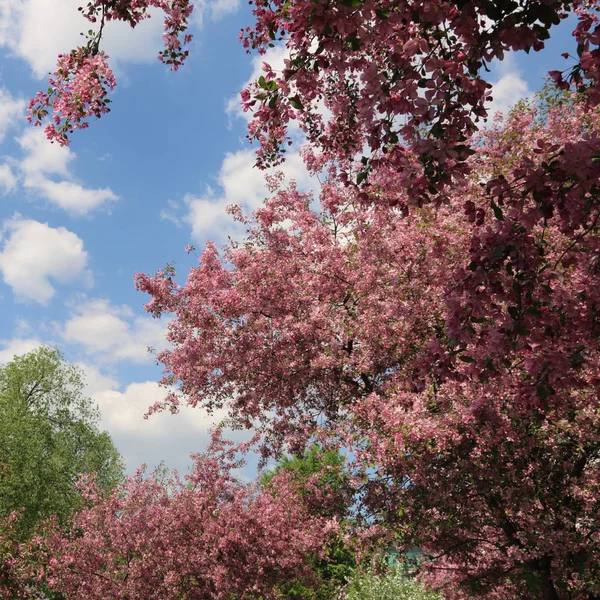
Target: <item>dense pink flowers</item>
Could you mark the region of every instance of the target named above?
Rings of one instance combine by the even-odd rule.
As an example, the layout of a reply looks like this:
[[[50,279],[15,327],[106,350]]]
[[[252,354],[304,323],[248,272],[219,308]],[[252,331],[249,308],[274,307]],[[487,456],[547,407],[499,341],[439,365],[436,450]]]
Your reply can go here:
[[[280,163],[286,145],[289,120],[297,119],[309,140],[331,161],[353,159],[367,148],[367,160],[385,160],[399,172],[407,189],[413,190],[416,202],[440,194],[452,179],[462,175],[469,150],[464,142],[486,116],[485,103],[492,87],[481,75],[493,59],[502,59],[506,51],[542,50],[553,26],[574,12],[579,22],[573,32],[577,42],[576,61],[564,73],[554,69],[551,74],[561,86],[585,91],[590,106],[598,105],[600,85],[598,78],[600,59],[597,1],[551,2],[540,0],[520,4],[510,0],[495,2],[472,0],[465,2],[425,0],[414,2],[383,0],[349,0],[333,4],[303,0],[291,3],[280,0],[255,0],[256,24],[240,32],[245,47],[263,53],[277,41],[284,41],[290,53],[282,74],[270,71],[241,94],[244,108],[254,113],[248,136],[259,141],[258,165]],[[98,52],[104,23],[111,20],[122,20],[134,27],[149,15],[149,9],[157,8],[165,12],[165,47],[159,59],[177,69],[189,54],[183,48],[191,40],[186,24],[194,5],[188,0],[93,0],[79,10],[92,22],[101,25],[86,47],[92,55]],[[76,78],[77,64],[65,78]],[[361,176],[367,176],[371,167],[368,163]],[[64,143],[64,135],[56,138]]]
[[[184,396],[165,400],[213,408],[226,407],[237,426],[258,425],[265,453],[299,449],[314,436],[351,448],[364,508],[402,548],[420,547],[428,558],[420,564],[423,576],[453,599],[485,592],[492,598],[588,599],[599,577],[600,475],[598,451],[600,420],[600,290],[598,237],[600,164],[597,160],[600,113],[571,95],[543,110],[526,105],[472,142],[477,151],[466,161],[471,175],[454,185],[448,206],[405,209],[411,200],[389,163],[377,164],[362,190],[343,177],[322,187],[320,214],[310,209],[311,198],[292,189],[278,191],[249,221],[249,237],[242,243],[230,243],[221,255],[214,244],[208,244],[183,288],[175,283],[172,269],[155,277],[138,275],[137,287],[152,294],[147,309],[156,314],[174,313],[168,335],[174,349],[161,353],[166,385],[179,382]]]
[[[290,479],[279,475],[270,487],[263,490],[241,483],[231,471],[240,464],[233,459],[233,452],[217,437],[207,453],[196,456],[193,473],[182,482],[175,478],[165,482],[139,473],[107,497],[100,495],[91,478],[80,483],[88,505],[75,515],[67,531],[58,529],[31,543],[39,554],[47,554],[43,576],[50,588],[63,594],[68,598],[147,600],[196,600],[240,598],[275,598],[278,587],[295,580],[311,580],[312,576],[307,558],[311,553],[318,557],[329,534],[337,530],[336,521],[309,516]]]
[[[412,204],[434,199],[439,203],[448,201],[444,191],[454,178],[464,175],[464,160],[470,152],[466,141],[486,116],[485,102],[489,97],[491,86],[483,77],[488,64],[511,50],[541,51],[553,27],[574,11],[579,21],[574,32],[577,42],[577,61],[565,76],[555,73],[567,89],[571,84],[585,93],[591,106],[598,105],[600,85],[598,70],[600,59],[597,1],[555,2],[540,1],[521,3],[505,0],[498,2],[471,0],[464,2],[439,1],[353,0],[333,3],[302,0],[291,3],[280,0],[255,0],[256,25],[241,31],[244,46],[265,53],[276,39],[285,42],[289,53],[284,71],[253,83],[242,95],[243,108],[254,113],[248,136],[259,141],[258,164],[265,166],[283,161],[290,119],[297,120],[310,143],[333,162],[353,159],[365,152],[365,164],[358,178],[365,179],[375,161],[389,163],[410,194]]]
[[[46,126],[45,131],[49,140],[56,141],[61,145],[68,145],[68,134],[75,130],[88,127],[89,123],[87,119],[92,116],[99,117],[109,111],[108,105],[110,101],[107,97],[108,91],[114,89],[116,82],[112,72],[108,66],[106,55],[101,52],[94,55],[90,53],[88,48],[79,48],[68,55],[60,55],[58,59],[57,70],[49,80],[48,93],[40,92],[29,101],[28,120],[39,126],[51,110],[53,123]]]
[[[273,185],[273,196],[249,218],[233,207],[232,216],[248,225],[248,238],[219,249],[209,242],[184,285],[177,284],[171,265],[153,276],[137,274],[137,287],[151,296],[146,308],[156,316],[173,313],[167,334],[172,347],[158,356],[165,368],[163,383],[181,388],[149,410],[177,409],[181,402],[208,409],[227,408],[233,426],[258,429],[264,456],[300,450],[315,439],[349,448],[353,459],[354,483],[369,524],[400,549],[420,548],[424,555],[418,565],[422,577],[452,600],[474,597],[509,600],[588,600],[600,597],[600,119],[599,2],[392,0],[293,1],[255,0],[256,25],[241,32],[244,45],[264,53],[275,41],[284,41],[290,53],[282,74],[265,64],[264,75],[242,93],[243,107],[254,112],[248,136],[259,141],[258,164],[264,166],[281,161],[290,120],[298,120],[308,142],[302,156],[311,170],[329,175],[319,194],[320,213],[311,208],[313,197]],[[280,494],[265,494],[234,482],[207,457],[193,476],[204,478],[199,492],[177,487],[177,504],[155,480],[134,479],[124,495],[99,500],[77,517],[91,537],[57,535],[51,565],[58,582],[74,596],[148,598],[158,589],[163,597],[177,597],[185,585],[212,599],[223,593],[272,595],[271,582],[308,551],[318,552],[322,539],[283,479]],[[479,133],[491,87],[481,76],[489,62],[513,50],[541,50],[552,28],[571,13],[575,15],[576,58],[568,71],[551,71],[555,86],[536,105],[526,104]],[[31,104],[38,121],[54,109],[57,139],[103,111],[106,87],[114,83],[94,40],[85,50],[75,51],[49,91]],[[86,13],[89,19],[124,19],[134,26],[156,2],[90,2]],[[175,62],[184,58],[179,41],[190,6],[168,4],[166,44]],[[194,553],[199,537],[220,549],[218,554]],[[93,590],[79,572],[105,575]],[[235,534],[247,519],[254,536],[248,541]],[[241,581],[225,578],[242,564],[248,576]],[[186,549],[184,564],[172,553],[177,544]],[[222,520],[196,520],[204,513],[228,517]],[[282,549],[273,558],[264,540]],[[299,546],[290,545],[289,531],[298,536]],[[97,554],[95,544],[115,552]],[[189,531],[177,528],[189,517]]]

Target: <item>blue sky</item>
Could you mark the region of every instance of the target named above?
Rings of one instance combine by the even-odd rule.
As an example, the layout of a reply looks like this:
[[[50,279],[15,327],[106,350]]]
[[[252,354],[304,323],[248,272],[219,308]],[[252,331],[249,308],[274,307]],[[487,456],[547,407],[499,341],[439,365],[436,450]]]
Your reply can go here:
[[[205,0],[194,13],[192,31],[195,36],[189,60],[179,72],[173,73],[155,59],[161,47],[162,20],[159,13],[132,31],[123,24],[108,24],[104,48],[110,56],[120,83],[112,97],[112,112],[83,132],[74,133],[69,150],[47,143],[40,128],[30,127],[23,118],[27,99],[45,86],[46,75],[55,68],[56,56],[80,43],[79,33],[90,27],[76,10],[83,0],[2,0],[0,7],[0,300],[3,318],[0,324],[0,363],[45,342],[57,347],[86,373],[89,395],[101,406],[102,422],[126,460],[129,473],[143,462],[152,467],[162,461],[185,472],[189,453],[204,449],[209,426],[224,415],[209,417],[199,410],[185,409],[178,416],[158,415],[145,422],[142,416],[147,407],[165,394],[156,384],[161,371],[145,347],[163,348],[166,322],[154,320],[142,310],[146,298],[132,288],[134,272],[154,272],[169,262],[176,264],[181,281],[196,259],[183,251],[188,242],[200,249],[208,239],[223,243],[228,235],[241,236],[223,210],[230,203],[241,203],[248,211],[260,204],[266,195],[260,171],[253,169],[253,151],[245,139],[246,118],[237,106],[239,89],[260,69],[262,58],[246,55],[237,38],[240,28],[251,22],[249,5],[235,0]],[[568,67],[559,54],[574,47],[564,24],[541,54],[511,56],[493,68],[495,108],[506,111],[515,101],[538,89],[548,69]],[[303,188],[318,191],[318,182],[308,177],[297,154],[293,154],[283,170]],[[277,47],[264,59],[277,69],[282,63],[285,50]]]

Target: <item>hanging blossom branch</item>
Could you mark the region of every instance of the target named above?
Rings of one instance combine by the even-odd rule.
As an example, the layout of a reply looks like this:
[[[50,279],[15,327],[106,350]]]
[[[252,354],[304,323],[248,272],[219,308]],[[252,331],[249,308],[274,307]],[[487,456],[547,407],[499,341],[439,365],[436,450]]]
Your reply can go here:
[[[49,79],[49,86],[46,92],[40,91],[29,103],[27,120],[40,127],[47,116],[52,120],[45,128],[46,135],[52,142],[57,141],[62,147],[69,144],[68,136],[76,129],[88,128],[90,116],[98,118],[110,111],[108,94],[116,87],[116,81],[108,62],[108,56],[99,49],[105,23],[112,20],[126,21],[133,29],[143,20],[150,17],[149,8],[161,9],[165,15],[163,39],[166,47],[159,54],[158,59],[176,71],[190,54],[184,47],[192,41],[192,35],[187,33],[188,19],[194,6],[187,0],[96,0],[79,9],[91,23],[99,23],[99,31],[88,30],[86,44],[58,57],[57,69]]]

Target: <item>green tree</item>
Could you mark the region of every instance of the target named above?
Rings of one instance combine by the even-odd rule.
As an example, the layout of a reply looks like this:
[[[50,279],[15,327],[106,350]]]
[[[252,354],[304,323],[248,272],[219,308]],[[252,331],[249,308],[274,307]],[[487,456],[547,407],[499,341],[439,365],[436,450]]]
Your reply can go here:
[[[326,450],[314,444],[301,455],[282,458],[273,469],[264,473],[260,482],[265,487],[272,483],[275,477],[283,472],[287,472],[300,488],[300,493],[314,515],[329,517],[336,517],[349,529],[352,525],[352,490],[344,456],[337,450]],[[314,572],[317,577],[317,584],[313,590],[298,582],[294,583],[281,590],[282,597],[295,600],[329,600],[335,597],[341,588],[348,582],[356,565],[355,555],[344,543],[340,536],[328,544],[325,559],[312,558]]]
[[[99,412],[90,399],[83,394],[84,384],[82,373],[77,367],[68,364],[57,350],[46,347],[41,347],[33,352],[17,357],[0,369],[0,518],[6,517],[14,511],[22,511],[15,534],[22,539],[28,537],[40,522],[54,514],[62,521],[77,507],[80,497],[75,484],[81,474],[96,472],[100,488],[111,489],[123,478],[123,462],[109,435],[98,428]]]

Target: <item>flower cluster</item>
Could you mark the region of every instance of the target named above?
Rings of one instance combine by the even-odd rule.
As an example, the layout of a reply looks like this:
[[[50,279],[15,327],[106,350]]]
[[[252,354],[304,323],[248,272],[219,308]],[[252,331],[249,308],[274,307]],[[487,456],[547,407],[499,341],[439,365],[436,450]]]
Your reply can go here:
[[[50,588],[70,598],[148,600],[208,599],[221,600],[232,598],[276,598],[277,587],[289,581],[310,581],[312,574],[306,557],[310,554],[318,556],[328,535],[338,529],[335,522],[309,516],[298,497],[291,480],[283,474],[269,487],[262,489],[244,484],[234,477],[232,470],[241,465],[217,433],[208,452],[196,456],[193,472],[182,481],[175,477],[165,481],[151,475],[146,478],[141,471],[107,497],[98,491],[93,478],[81,480],[80,488],[87,505],[74,516],[68,530],[56,528],[30,544],[40,554],[46,553],[46,567],[41,575]]]
[[[65,55],[59,55],[56,72],[50,78],[47,92],[40,91],[29,103],[27,119],[37,125],[41,125],[44,118],[50,115],[53,122],[46,126],[45,131],[48,139],[61,145],[69,145],[69,135],[75,130],[89,127],[89,117],[99,118],[110,110],[108,94],[117,85],[114,76],[108,65],[108,58],[99,48],[105,23],[112,20],[126,21],[133,28],[150,15],[147,9],[156,7],[165,13],[165,32],[162,36],[166,47],[159,55],[159,59],[176,71],[182,64],[190,53],[183,47],[191,42],[192,36],[186,33],[189,18],[194,6],[187,0],[93,0],[80,10],[88,20],[100,24],[97,32],[90,31],[87,44]]]
[[[411,193],[413,204],[434,198],[439,204],[447,200],[444,190],[457,177],[464,175],[464,161],[470,152],[465,141],[487,116],[486,105],[492,86],[481,76],[490,62],[513,50],[541,51],[552,28],[574,11],[579,21],[574,33],[578,43],[578,58],[565,85],[586,89],[588,102],[594,107],[598,102],[600,52],[598,48],[597,1],[556,2],[528,2],[471,0],[464,2],[425,0],[414,2],[390,0],[349,0],[333,3],[304,0],[291,3],[280,0],[255,0],[256,25],[240,32],[245,47],[263,53],[276,41],[285,41],[289,54],[284,71],[269,81],[256,81],[242,95],[244,109],[254,111],[248,137],[259,141],[258,165],[267,166],[282,161],[290,119],[297,119],[309,142],[332,162],[353,159],[367,149],[366,159],[388,162]],[[409,159],[406,153],[417,156],[418,162]],[[369,169],[358,174],[363,181]]]
[[[98,118],[109,111],[108,90],[113,90],[116,85],[115,78],[107,63],[107,56],[102,52],[92,55],[87,47],[81,47],[67,55],[58,56],[57,70],[49,81],[48,92],[38,92],[37,96],[30,100],[28,110],[28,120],[40,127],[44,118],[52,111],[52,123],[46,126],[45,131],[49,140],[57,142],[61,145],[69,145],[68,134],[77,129],[89,127],[88,118],[93,116]]]

